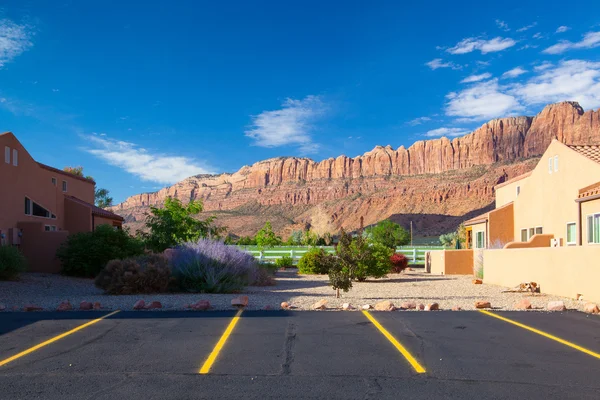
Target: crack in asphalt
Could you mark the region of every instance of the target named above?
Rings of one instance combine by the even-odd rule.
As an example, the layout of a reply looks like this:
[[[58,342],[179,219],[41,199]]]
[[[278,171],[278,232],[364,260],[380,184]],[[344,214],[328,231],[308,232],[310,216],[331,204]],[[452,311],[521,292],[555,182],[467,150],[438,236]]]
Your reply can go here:
[[[291,372],[291,365],[294,360],[294,352],[293,352],[296,339],[296,324],[289,322],[286,329],[285,338],[284,349],[283,351],[285,355],[283,365],[282,363],[280,375],[289,375]]]

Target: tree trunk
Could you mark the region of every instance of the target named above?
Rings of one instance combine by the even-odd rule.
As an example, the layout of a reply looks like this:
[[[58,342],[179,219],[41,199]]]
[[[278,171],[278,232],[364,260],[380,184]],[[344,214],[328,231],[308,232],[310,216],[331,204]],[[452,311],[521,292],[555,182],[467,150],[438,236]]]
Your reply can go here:
[[[339,298],[340,296],[339,288],[336,288],[336,298]]]

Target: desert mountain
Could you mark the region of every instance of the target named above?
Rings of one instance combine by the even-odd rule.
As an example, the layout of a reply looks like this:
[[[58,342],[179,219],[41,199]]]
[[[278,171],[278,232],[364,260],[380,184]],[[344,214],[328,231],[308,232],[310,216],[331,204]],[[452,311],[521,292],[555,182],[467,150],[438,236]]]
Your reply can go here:
[[[576,102],[564,102],[547,106],[534,117],[510,117],[491,120],[469,134],[451,140],[447,138],[419,141],[407,148],[403,146],[395,150],[390,146],[378,146],[359,157],[340,156],[316,162],[308,158],[284,157],[260,161],[231,174],[193,176],[156,192],[136,195],[113,207],[113,211],[123,216],[134,229],[139,227],[149,206],[162,204],[169,195],[185,201],[203,199],[206,214],[217,215],[219,225],[227,226],[230,233],[237,235],[253,235],[268,219],[284,237],[292,230],[309,224],[318,232],[335,232],[341,227],[352,230],[389,217],[405,225],[413,221],[416,235],[436,235],[452,230],[463,220],[491,207],[494,199],[493,186],[532,169],[553,138],[568,144],[600,144],[600,110],[585,112]]]

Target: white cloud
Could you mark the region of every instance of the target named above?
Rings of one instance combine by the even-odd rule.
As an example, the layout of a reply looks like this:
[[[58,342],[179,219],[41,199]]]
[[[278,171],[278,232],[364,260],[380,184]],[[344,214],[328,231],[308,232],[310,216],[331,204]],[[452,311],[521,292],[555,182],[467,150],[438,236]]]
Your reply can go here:
[[[447,95],[446,114],[450,116],[465,118],[468,120],[481,120],[495,118],[499,116],[504,116],[515,112],[522,108],[517,100],[514,96],[503,93],[497,79],[478,83],[457,93],[452,92]]]
[[[540,32],[535,33],[532,37],[532,38],[536,39],[540,39],[544,38],[543,34]]]
[[[518,29],[517,28],[517,32],[523,32],[528,30],[536,26],[537,26],[537,22],[535,22],[531,24]]]
[[[509,28],[507,23],[501,20],[497,19],[496,18],[495,22],[497,26],[501,29],[505,31],[510,31],[510,28]]]
[[[551,62],[545,61],[543,63],[538,65],[534,66],[534,70],[537,72],[545,70],[549,68],[553,67],[553,65]]]
[[[31,39],[33,35],[33,32],[29,26],[17,24],[7,19],[0,19],[0,68],[33,46]]]
[[[466,129],[462,128],[451,128],[443,127],[441,128],[433,129],[424,134],[424,136],[429,137],[442,137],[440,136],[452,137],[461,136],[470,133],[470,131]]]
[[[520,67],[517,67],[503,73],[502,77],[512,78],[517,77],[528,72],[524,69]]]
[[[93,134],[84,136],[95,148],[86,148],[85,151],[103,160],[109,164],[123,169],[145,181],[149,181],[164,184],[172,184],[194,175],[211,173],[209,169],[200,165],[196,160],[187,157],[179,156],[167,155],[159,153],[152,153],[145,149],[133,143],[111,139]]]
[[[566,26],[559,26],[556,31],[556,33],[563,33],[569,30],[570,28]]]
[[[472,75],[467,77],[462,80],[461,79],[461,83],[469,83],[476,82],[484,80],[491,78],[491,73],[485,73],[477,75]]]
[[[489,40],[486,40],[472,37],[464,39],[455,45],[455,46],[448,49],[446,51],[452,54],[466,54],[478,50],[483,54],[494,52],[498,52],[514,46],[517,42],[510,38],[497,37]]]
[[[409,125],[414,126],[420,125],[426,122],[431,121],[431,118],[426,116],[422,117],[418,117],[406,123]]]
[[[560,54],[566,51],[576,49],[587,49],[594,48],[600,46],[600,31],[596,32],[589,32],[584,35],[581,41],[577,42],[573,42],[565,40],[558,43],[543,50],[542,53],[551,54]]]
[[[305,153],[317,151],[318,145],[313,143],[311,132],[313,129],[312,123],[317,119],[325,114],[327,107],[320,97],[311,95],[301,100],[288,99],[282,104],[282,108],[278,110],[268,111],[264,111],[258,115],[252,117],[252,123],[251,128],[245,132],[246,136],[254,139],[255,145],[263,147],[275,147],[287,145],[297,145]]]
[[[445,62],[440,58],[436,58],[424,64],[433,70],[435,70],[439,68],[444,68],[461,69],[462,67],[450,61],[446,62]]]

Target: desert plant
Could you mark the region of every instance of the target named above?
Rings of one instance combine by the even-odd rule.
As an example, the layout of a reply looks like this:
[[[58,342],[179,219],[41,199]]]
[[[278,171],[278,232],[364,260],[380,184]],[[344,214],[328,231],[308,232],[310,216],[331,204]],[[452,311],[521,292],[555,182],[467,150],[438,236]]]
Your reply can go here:
[[[293,267],[293,261],[292,257],[284,255],[285,256],[283,256],[275,261],[275,266],[279,268],[286,268]]]
[[[400,273],[405,270],[408,266],[409,259],[403,254],[401,253],[394,253],[390,258],[391,268],[390,272],[395,273]]]
[[[301,274],[327,274],[329,266],[326,257],[326,253],[323,249],[319,248],[312,248],[304,254],[298,262],[298,272]]]
[[[340,292],[339,294],[340,289],[347,293],[352,287],[352,274],[350,269],[348,265],[342,264],[339,259],[335,256],[329,255],[330,259],[328,260],[329,268],[328,273],[329,279],[329,283],[336,292],[336,298],[339,298]]]
[[[129,235],[127,231],[115,229],[108,225],[100,225],[94,231],[78,233],[69,236],[65,242],[61,245],[57,251],[57,257],[62,263],[62,273],[68,275],[86,277],[95,277],[107,264],[110,260],[117,259],[123,259],[143,254],[144,250],[144,245],[142,241]]]
[[[203,293],[229,293],[241,291],[244,287],[253,282],[257,273],[257,263],[252,255],[233,246],[228,246],[220,242],[201,238],[198,242],[188,242],[176,247],[172,260],[172,270],[180,288],[185,291]]]
[[[271,224],[268,220],[263,227],[257,232],[255,237],[256,243],[260,249],[269,248],[279,245],[282,243],[281,237],[277,236],[274,232]]]
[[[479,279],[483,279],[484,275],[484,254],[483,250],[476,250],[473,271],[474,269],[474,276]]]
[[[446,247],[450,247],[454,246],[457,236],[455,232],[450,232],[452,233],[448,233],[440,235],[439,239],[441,244]]]
[[[378,278],[383,277],[390,272],[391,267],[390,258],[394,250],[378,242],[370,242],[362,235],[352,237],[343,231],[340,234],[340,240],[336,252],[343,266],[347,267],[352,279],[363,281],[370,277]]]
[[[254,276],[253,280],[250,284],[250,286],[271,286],[275,285],[275,278],[276,268],[273,264],[267,263],[260,263],[256,266],[258,267],[255,275]]]
[[[388,220],[384,220],[368,228],[364,232],[364,236],[373,242],[382,244],[387,247],[395,249],[398,246],[408,244],[410,241],[410,235],[408,231],[398,224]]]
[[[26,260],[24,256],[18,248],[13,246],[6,246],[0,245],[0,280],[9,280],[17,278],[20,273],[25,271],[26,267]]]
[[[174,279],[171,275],[171,269],[165,256],[161,254],[149,254],[120,260],[111,260],[100,272],[96,278],[95,285],[103,290],[108,294],[124,294],[122,295],[141,293],[163,293],[174,287]]]

